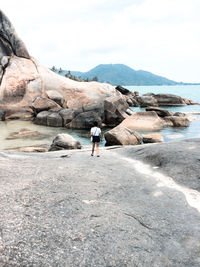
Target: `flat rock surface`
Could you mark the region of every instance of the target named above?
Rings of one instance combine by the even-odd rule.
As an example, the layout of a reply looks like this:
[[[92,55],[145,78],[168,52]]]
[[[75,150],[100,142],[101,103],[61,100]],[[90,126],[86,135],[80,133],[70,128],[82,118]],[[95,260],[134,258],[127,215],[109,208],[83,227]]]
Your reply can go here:
[[[193,141],[160,144],[110,149],[102,149],[100,158],[90,156],[90,151],[63,151],[34,154],[4,151],[0,151],[0,266],[67,266],[155,266],[200,266],[200,198],[199,193],[193,183],[188,182],[186,187],[186,177],[199,175],[199,160],[200,150],[199,145],[200,139],[192,140]],[[145,155],[157,153],[163,162],[168,159],[167,166],[150,161]],[[182,169],[188,171],[181,174]],[[173,154],[177,147],[177,154]],[[182,174],[185,178],[181,179]]]

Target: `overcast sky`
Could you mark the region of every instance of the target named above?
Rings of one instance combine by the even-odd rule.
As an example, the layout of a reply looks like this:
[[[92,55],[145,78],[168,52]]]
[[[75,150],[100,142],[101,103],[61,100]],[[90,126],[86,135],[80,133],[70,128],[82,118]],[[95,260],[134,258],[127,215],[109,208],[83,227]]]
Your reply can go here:
[[[51,67],[54,65],[63,69],[74,70],[87,71],[99,64],[111,64],[120,63],[125,64],[136,70],[141,69],[146,70],[173,80],[187,82],[200,82],[200,0],[36,0],[32,1],[24,0],[6,0],[1,2],[1,9],[9,18],[13,24],[19,36],[25,43],[28,49],[29,53],[47,67]]]

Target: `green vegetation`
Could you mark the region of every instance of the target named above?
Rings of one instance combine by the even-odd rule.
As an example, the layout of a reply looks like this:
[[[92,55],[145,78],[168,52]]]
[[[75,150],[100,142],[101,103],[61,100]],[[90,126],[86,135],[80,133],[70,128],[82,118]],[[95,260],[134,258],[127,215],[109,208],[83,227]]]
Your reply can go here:
[[[87,78],[89,77],[83,78],[80,76],[78,76],[74,74],[73,75],[71,71],[66,71],[62,70],[62,68],[57,69],[54,65],[51,69],[52,71],[65,77],[73,80],[81,82],[85,82],[98,81],[98,77],[96,76],[95,76],[92,78]]]

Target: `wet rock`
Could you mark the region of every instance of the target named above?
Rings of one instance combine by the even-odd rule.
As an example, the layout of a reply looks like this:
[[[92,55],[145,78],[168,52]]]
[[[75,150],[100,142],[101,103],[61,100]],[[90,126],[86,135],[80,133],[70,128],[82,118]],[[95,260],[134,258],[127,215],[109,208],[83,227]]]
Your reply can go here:
[[[22,128],[21,130],[17,132],[13,132],[9,134],[9,136],[5,139],[9,140],[20,139],[29,139],[38,140],[43,139],[49,137],[49,135],[41,133],[40,132],[31,130],[26,128]]]
[[[81,145],[80,142],[75,139],[75,138],[68,134],[58,134],[53,141],[49,150],[50,151],[62,150],[69,149],[81,149]]]
[[[124,95],[127,95],[131,93],[132,92],[127,89],[119,85],[117,87],[116,85],[116,90],[117,90]]]
[[[142,143],[142,136],[138,133],[135,131],[119,125],[111,130],[106,132],[104,135],[106,142],[106,146],[119,145],[137,145]]]
[[[161,108],[157,107],[148,107],[147,106],[146,111],[155,111],[159,117],[162,117],[171,116],[171,113],[167,110],[165,110]]]

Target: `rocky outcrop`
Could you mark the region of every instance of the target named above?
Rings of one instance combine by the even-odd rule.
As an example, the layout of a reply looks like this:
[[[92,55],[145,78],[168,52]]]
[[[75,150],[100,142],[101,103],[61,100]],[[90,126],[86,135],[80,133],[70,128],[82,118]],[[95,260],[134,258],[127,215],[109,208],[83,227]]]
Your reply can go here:
[[[150,131],[154,131],[162,129],[164,126],[165,125],[162,119],[160,118],[159,117],[155,111],[149,111],[147,112],[138,112],[126,118],[120,125],[125,127],[131,130]]]
[[[137,145],[142,143],[142,136],[138,133],[135,131],[119,125],[111,130],[106,132],[104,135],[106,142],[106,146],[121,145]]]
[[[50,151],[62,150],[75,149],[81,149],[81,145],[80,142],[75,139],[75,138],[68,134],[58,134],[53,141],[49,150]]]
[[[105,83],[91,82],[79,82],[63,77],[40,65],[34,58],[30,57],[28,52],[22,41],[18,37],[12,25],[6,16],[0,11],[0,21],[1,19],[0,28],[0,109],[10,113],[16,113],[16,110],[20,111],[24,110],[30,112],[29,106],[33,106],[32,102],[38,97],[42,98],[46,98],[53,101],[63,108],[78,109],[92,104],[103,103],[105,99],[111,97],[109,96],[123,98],[122,94],[111,85]]]
[[[0,152],[0,163],[2,169],[0,173],[0,193],[1,197],[0,206],[1,213],[0,220],[0,244],[1,248],[0,261],[2,266],[60,266],[64,267],[87,266],[110,266],[123,267],[127,266],[150,267],[180,267],[199,266],[200,228],[200,188],[199,169],[200,139],[194,140],[135,146],[129,146],[112,149],[102,149],[100,158],[90,157],[90,151],[60,151],[37,154],[5,151]]]
[[[140,96],[135,97],[134,96],[135,102],[136,100],[141,107],[145,107],[152,106],[150,107],[163,106],[182,106],[194,104],[198,104],[197,103],[191,100],[184,98],[182,98],[179,96],[171,94],[159,94],[147,93]]]

